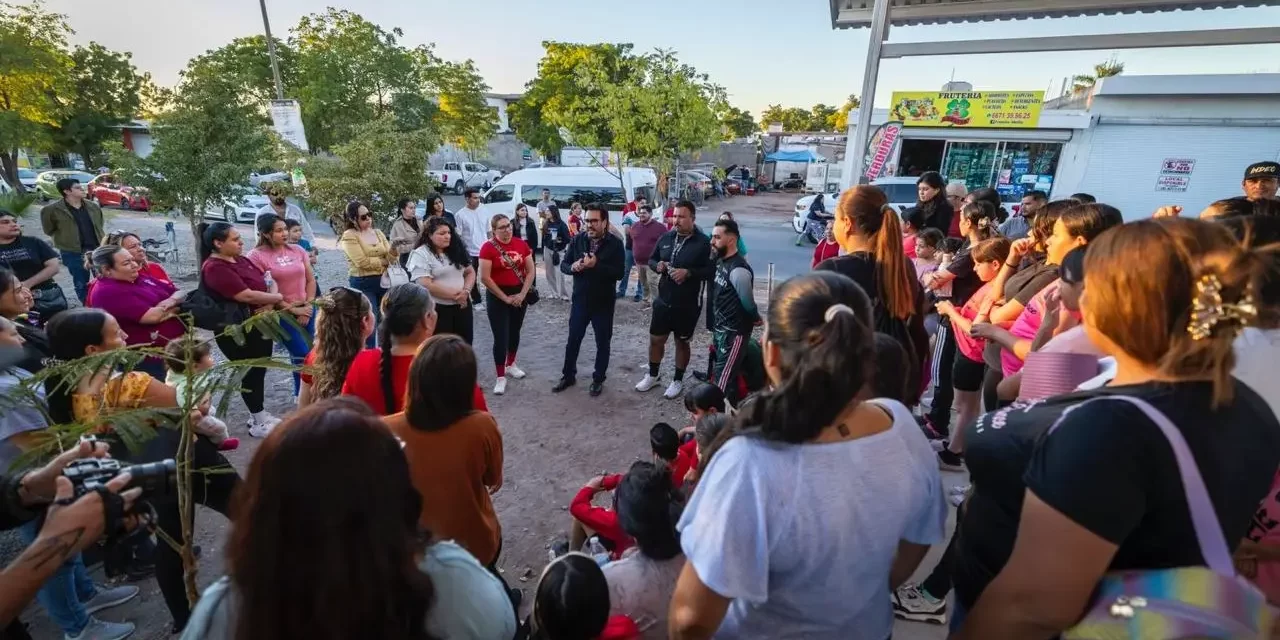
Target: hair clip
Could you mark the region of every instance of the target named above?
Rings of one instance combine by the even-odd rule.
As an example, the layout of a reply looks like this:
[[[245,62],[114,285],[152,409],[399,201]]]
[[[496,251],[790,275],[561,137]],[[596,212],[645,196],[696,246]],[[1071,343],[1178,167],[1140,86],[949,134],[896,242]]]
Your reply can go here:
[[[836,315],[842,313],[847,313],[853,315],[854,313],[853,309],[847,305],[838,303],[830,306],[824,313],[824,322],[831,322]]]
[[[1200,278],[1196,285],[1196,294],[1193,300],[1191,316],[1188,331],[1193,340],[1202,340],[1212,337],[1215,328],[1225,321],[1232,322],[1237,329],[1251,324],[1257,319],[1258,311],[1251,292],[1246,291],[1238,303],[1225,303],[1222,299],[1222,283],[1216,275],[1208,274]]]

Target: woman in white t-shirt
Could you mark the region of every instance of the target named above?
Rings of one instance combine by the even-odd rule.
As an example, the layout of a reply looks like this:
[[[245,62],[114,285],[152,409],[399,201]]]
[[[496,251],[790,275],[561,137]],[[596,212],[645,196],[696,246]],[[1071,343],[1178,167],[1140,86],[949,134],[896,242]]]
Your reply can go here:
[[[464,243],[452,225],[444,217],[430,217],[426,221],[416,246],[410,254],[407,266],[411,279],[426,288],[435,302],[437,314],[436,334],[454,334],[461,337],[470,345],[473,340],[473,312],[469,296],[474,285],[476,276]]]
[[[936,459],[907,408],[897,401],[884,399],[863,402],[859,395],[876,371],[871,304],[865,292],[850,278],[833,272],[815,272],[790,279],[774,292],[766,319],[764,363],[773,388],[746,405],[708,453],[704,472],[677,526],[687,561],[672,598],[669,627],[671,638],[807,638],[851,640],[884,640],[892,633],[893,617],[888,593],[911,575],[930,546],[943,540],[946,510]]]

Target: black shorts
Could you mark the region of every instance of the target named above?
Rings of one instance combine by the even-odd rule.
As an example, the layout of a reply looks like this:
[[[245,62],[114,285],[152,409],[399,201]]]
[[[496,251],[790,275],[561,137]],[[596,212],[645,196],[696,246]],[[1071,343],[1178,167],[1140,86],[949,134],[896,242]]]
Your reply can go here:
[[[986,366],[984,362],[971,360],[957,350],[952,371],[952,383],[955,390],[966,392],[979,392],[982,388]]]
[[[681,341],[689,341],[696,330],[698,323],[702,316],[701,306],[685,307],[672,307],[667,305],[659,300],[655,300],[652,309],[651,322],[649,331],[650,335],[663,337],[674,333],[677,339]]]

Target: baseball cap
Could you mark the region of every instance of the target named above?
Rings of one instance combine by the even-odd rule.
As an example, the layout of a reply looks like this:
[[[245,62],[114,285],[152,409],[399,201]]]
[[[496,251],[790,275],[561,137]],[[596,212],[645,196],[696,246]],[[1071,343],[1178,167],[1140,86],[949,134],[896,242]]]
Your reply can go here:
[[[1246,169],[1244,179],[1246,180],[1251,179],[1280,178],[1280,163],[1267,161],[1265,162],[1260,162],[1249,165]]]

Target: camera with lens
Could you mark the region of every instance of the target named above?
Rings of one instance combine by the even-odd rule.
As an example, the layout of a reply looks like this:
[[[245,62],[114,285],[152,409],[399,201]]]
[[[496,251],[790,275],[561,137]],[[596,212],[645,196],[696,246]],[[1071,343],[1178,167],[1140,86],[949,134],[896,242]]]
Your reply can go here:
[[[124,465],[119,460],[108,458],[88,458],[72,461],[64,470],[62,474],[72,482],[75,499],[96,490],[123,472],[132,475],[129,483],[120,492],[139,487],[143,490],[139,500],[168,497],[176,494],[176,462],[172,459],[137,465]]]

